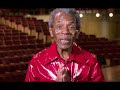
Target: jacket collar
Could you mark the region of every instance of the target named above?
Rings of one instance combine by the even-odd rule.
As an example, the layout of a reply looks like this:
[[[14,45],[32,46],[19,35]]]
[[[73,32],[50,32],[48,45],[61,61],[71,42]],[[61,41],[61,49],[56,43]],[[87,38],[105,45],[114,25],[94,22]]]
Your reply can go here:
[[[68,59],[68,61],[73,61],[78,62],[84,64],[85,64],[85,60],[83,50],[78,46],[77,45],[75,42],[73,45],[72,51]],[[48,55],[50,59],[48,60],[46,64],[48,64],[62,58],[60,56],[58,53],[57,49],[56,42],[53,42],[50,47],[49,47],[47,52],[48,52],[49,55]]]

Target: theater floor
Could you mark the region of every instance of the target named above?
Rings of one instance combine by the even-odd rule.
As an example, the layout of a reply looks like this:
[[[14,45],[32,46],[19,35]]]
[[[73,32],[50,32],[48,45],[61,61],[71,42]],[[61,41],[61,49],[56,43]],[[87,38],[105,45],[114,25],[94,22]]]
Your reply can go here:
[[[120,65],[115,66],[102,68],[103,73],[106,80],[106,82],[120,82]]]

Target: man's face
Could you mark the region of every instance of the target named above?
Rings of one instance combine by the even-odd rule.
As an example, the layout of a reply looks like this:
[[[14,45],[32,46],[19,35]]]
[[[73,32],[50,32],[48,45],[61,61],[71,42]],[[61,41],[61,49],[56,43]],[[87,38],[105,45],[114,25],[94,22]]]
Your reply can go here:
[[[53,37],[57,44],[57,45],[60,49],[64,49],[64,50],[68,49],[72,46],[74,41],[75,41],[76,36],[78,32],[76,30],[76,21],[75,17],[69,14],[67,14],[60,12],[61,13],[57,13],[54,20],[53,28],[50,29],[50,33],[52,37]]]

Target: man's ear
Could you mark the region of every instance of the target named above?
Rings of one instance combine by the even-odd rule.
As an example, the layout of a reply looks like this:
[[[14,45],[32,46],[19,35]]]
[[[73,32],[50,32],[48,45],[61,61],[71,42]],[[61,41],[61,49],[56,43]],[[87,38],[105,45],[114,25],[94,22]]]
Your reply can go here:
[[[53,36],[53,31],[52,33],[53,29],[51,28],[49,28],[49,31],[52,38]]]
[[[80,35],[80,30],[76,30],[76,37],[78,40],[79,33]]]

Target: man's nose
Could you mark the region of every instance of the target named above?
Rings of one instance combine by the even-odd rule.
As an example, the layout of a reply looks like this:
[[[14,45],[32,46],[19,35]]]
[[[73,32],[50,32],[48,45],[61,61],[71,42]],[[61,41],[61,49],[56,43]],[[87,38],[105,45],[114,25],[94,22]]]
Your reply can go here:
[[[69,28],[66,26],[65,26],[62,31],[63,34],[71,33],[69,31]]]

